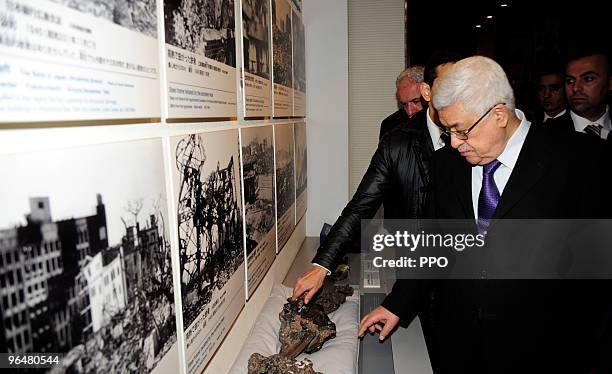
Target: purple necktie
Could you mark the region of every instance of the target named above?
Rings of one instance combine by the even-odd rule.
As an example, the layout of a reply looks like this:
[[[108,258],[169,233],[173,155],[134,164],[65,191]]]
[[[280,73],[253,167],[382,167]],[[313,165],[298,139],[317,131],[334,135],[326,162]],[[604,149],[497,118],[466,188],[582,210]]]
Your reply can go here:
[[[478,201],[478,230],[481,235],[486,235],[489,227],[490,221],[495,211],[500,198],[500,194],[493,177],[494,174],[501,164],[497,159],[483,166],[483,177],[482,186]]]

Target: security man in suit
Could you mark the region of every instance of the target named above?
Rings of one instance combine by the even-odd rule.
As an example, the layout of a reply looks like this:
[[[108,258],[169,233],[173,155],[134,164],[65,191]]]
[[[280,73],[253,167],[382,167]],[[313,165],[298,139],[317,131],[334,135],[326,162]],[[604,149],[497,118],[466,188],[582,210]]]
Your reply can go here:
[[[573,123],[567,108],[567,103],[565,93],[565,78],[563,68],[555,63],[549,62],[541,66],[537,75],[537,95],[542,113],[539,122],[547,126],[564,131],[574,131]]]
[[[604,139],[611,139],[612,125],[610,111],[607,99],[612,87],[612,77],[610,59],[606,52],[599,46],[583,45],[572,49],[570,53],[566,68],[565,89],[569,104],[571,108],[571,118],[576,131],[586,133]]]

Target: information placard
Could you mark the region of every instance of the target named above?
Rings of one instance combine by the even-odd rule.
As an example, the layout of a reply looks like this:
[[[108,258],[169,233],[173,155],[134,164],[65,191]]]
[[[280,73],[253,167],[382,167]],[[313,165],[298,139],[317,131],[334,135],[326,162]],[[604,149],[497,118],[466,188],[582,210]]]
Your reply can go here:
[[[147,0],[99,2],[56,0],[0,0],[0,121],[5,123],[160,118],[160,100],[156,0]]]

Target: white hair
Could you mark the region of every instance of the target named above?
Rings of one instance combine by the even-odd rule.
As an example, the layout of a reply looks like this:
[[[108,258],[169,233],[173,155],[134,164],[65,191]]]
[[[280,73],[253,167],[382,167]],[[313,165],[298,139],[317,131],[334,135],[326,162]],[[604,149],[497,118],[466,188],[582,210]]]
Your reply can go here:
[[[491,59],[483,56],[473,56],[459,61],[452,66],[440,79],[435,87],[432,104],[438,111],[460,102],[466,111],[478,116],[482,115],[493,106],[504,102],[508,110],[513,112],[515,108],[515,100],[513,90],[504,71],[498,63]]]
[[[399,75],[396,80],[396,87],[399,87],[402,81],[406,79],[413,81],[417,83],[420,83],[424,81],[424,66],[413,66],[406,69],[402,71]]]

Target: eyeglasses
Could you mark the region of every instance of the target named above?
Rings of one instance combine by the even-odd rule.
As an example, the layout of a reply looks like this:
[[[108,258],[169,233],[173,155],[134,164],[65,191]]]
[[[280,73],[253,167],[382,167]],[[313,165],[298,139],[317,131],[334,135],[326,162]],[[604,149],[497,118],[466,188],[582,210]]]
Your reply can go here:
[[[476,126],[478,124],[498,105],[505,105],[505,103],[497,103],[489,109],[473,124],[469,128],[465,130],[450,130],[445,128],[441,130],[445,135],[449,137],[453,135],[461,140],[468,140],[468,135]]]

